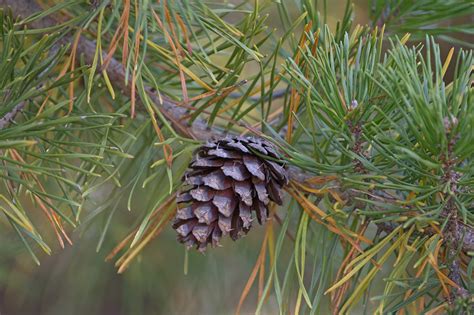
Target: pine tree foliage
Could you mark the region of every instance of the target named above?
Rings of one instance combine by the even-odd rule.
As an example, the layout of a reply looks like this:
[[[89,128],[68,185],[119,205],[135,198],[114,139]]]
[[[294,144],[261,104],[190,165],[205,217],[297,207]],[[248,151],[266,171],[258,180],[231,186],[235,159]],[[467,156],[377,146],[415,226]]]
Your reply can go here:
[[[106,259],[114,261],[119,273],[124,272],[151,242],[168,227],[177,210],[176,193],[183,188],[182,178],[194,152],[203,142],[230,134],[255,135],[273,143],[283,154],[279,162],[288,166],[290,179],[282,207],[271,206],[260,253],[236,308],[238,313],[259,276],[256,313],[263,313],[271,300],[282,314],[307,314],[367,312],[381,314],[399,313],[473,312],[474,194],[473,189],[474,95],[472,87],[474,60],[471,41],[464,39],[473,33],[473,23],[450,24],[453,19],[469,19],[474,12],[471,1],[411,1],[407,0],[371,1],[371,25],[352,25],[353,9],[350,0],[334,31],[326,24],[329,1],[284,1],[226,2],[126,0],[122,1],[60,1],[2,0],[0,20],[0,95],[1,221],[9,225],[39,265],[42,253],[50,254],[54,238],[63,248],[75,230],[97,229],[96,251],[110,251]],[[113,232],[116,212],[129,210],[135,223],[115,248],[104,248],[104,242]],[[442,58],[438,41],[458,46]],[[280,19],[280,31],[268,27],[271,15]]]
[[[1,135],[2,151],[2,179],[5,192],[0,196],[3,202],[2,209],[9,223],[16,231],[33,256],[37,260],[36,256],[30,247],[30,240],[48,253],[52,252],[33,220],[29,218],[32,201],[43,214],[43,218],[50,226],[63,248],[65,242],[70,242],[68,227],[76,227],[81,209],[80,197],[83,192],[84,184],[91,179],[112,172],[111,167],[104,159],[106,151],[113,156],[127,156],[109,137],[115,133],[119,127],[116,123],[119,117],[127,117],[119,112],[104,114],[100,114],[78,106],[72,106],[61,88],[71,82],[70,76],[55,72],[65,54],[66,49],[53,49],[58,36],[43,37],[40,41],[32,43],[22,31],[16,33],[11,15],[3,15],[2,42],[2,109],[3,115]],[[44,51],[52,51],[46,55]]]
[[[463,40],[461,34],[473,35],[473,25],[468,20],[473,11],[472,3],[469,1],[434,1],[430,0],[424,1],[398,1],[400,0],[391,1],[375,0],[371,2],[371,17],[373,24],[379,26],[385,25],[390,33],[397,34],[402,36],[406,33],[413,33],[415,38],[422,39],[426,35],[436,35],[439,39],[443,39],[462,46],[472,48],[472,41],[467,40]],[[448,19],[453,19],[453,21],[448,21]]]
[[[417,294],[428,294],[435,288],[443,288],[444,294],[449,295],[448,286],[455,286],[461,296],[469,296],[467,290],[445,277],[439,269],[451,270],[451,264],[470,264],[471,258],[465,254],[473,248],[471,242],[461,243],[468,227],[472,225],[472,211],[467,210],[472,206],[472,148],[469,144],[472,139],[473,109],[470,70],[473,64],[472,53],[460,52],[456,65],[457,78],[447,85],[443,81],[445,69],[439,55],[439,48],[428,39],[424,46],[410,48],[396,41],[390,50],[382,55],[380,49],[380,37],[374,34],[356,38],[355,43],[349,37],[337,44],[330,37],[325,39],[325,45],[312,52],[306,47],[299,65],[290,60],[286,68],[300,97],[299,118],[291,139],[295,142],[289,150],[290,162],[325,177],[334,176],[338,186],[347,196],[329,198],[327,194],[315,200],[308,200],[301,192],[302,186],[296,184],[292,193],[309,216],[330,226],[350,245],[341,254],[345,259],[336,276],[337,280],[326,293],[333,293],[332,302],[341,306],[340,312],[349,311],[359,301],[379,270],[386,262],[390,254],[396,254],[396,263],[390,262],[392,268],[383,295],[378,296],[380,313],[398,311],[415,284]],[[357,253],[356,247],[366,242],[363,237],[369,230],[367,222],[375,223],[378,227],[376,237],[362,253]],[[446,251],[442,266],[430,259],[431,251]],[[317,248],[321,238],[315,238],[311,246],[297,235],[296,242],[305,242],[306,247]],[[411,272],[407,267],[419,265],[424,260],[415,254],[426,258],[425,264]],[[300,257],[294,256],[295,263],[303,266],[304,253]],[[350,288],[347,300],[342,299],[342,293]],[[444,231],[445,238],[443,242],[436,231]],[[423,57],[422,49],[428,50],[428,60]],[[299,224],[308,225],[305,214]],[[350,284],[350,279],[361,277],[358,282]],[[306,299],[307,306],[319,307]],[[300,294],[304,297],[305,287],[301,285]]]

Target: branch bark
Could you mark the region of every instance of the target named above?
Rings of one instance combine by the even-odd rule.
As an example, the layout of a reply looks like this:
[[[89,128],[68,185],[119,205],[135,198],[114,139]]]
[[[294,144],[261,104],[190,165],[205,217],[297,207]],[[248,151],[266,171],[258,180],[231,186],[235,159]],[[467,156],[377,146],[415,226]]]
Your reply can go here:
[[[0,130],[4,129],[6,127],[10,124],[11,121],[13,121],[17,114],[24,108],[25,104],[25,102],[20,102],[20,103],[16,105],[13,109],[5,114],[0,120]]]
[[[209,139],[217,134],[217,132],[210,130],[202,120],[196,120],[192,125],[188,125],[186,121],[183,122],[179,119],[186,114],[186,109],[177,105],[175,102],[164,96],[160,96],[151,88],[147,86],[146,90],[149,97],[158,107],[163,115],[170,121],[173,127],[179,134],[199,140],[204,140]],[[43,10],[34,0],[0,0],[0,8],[5,8],[10,7],[13,13],[16,17],[25,18]],[[131,98],[131,88],[125,84],[125,69],[121,63],[113,57],[107,67],[107,73],[111,82],[127,96]],[[92,64],[96,49],[96,45],[95,41],[90,40],[83,36],[81,36],[78,42],[76,54],[83,55],[84,59],[87,64]],[[30,23],[31,28],[45,28],[54,26],[58,24],[57,20],[49,16],[36,20]],[[73,42],[72,34],[68,34],[58,43],[61,45],[67,45]],[[136,102],[144,108],[142,101],[139,98]],[[103,51],[103,59],[106,59],[107,53]]]
[[[148,86],[146,90],[149,97],[158,107],[161,112],[171,123],[177,132],[185,136],[200,140],[206,140],[223,135],[219,130],[208,128],[205,122],[201,120],[197,120],[191,125],[184,119],[180,119],[186,115],[186,109],[179,106],[167,97],[161,97]],[[0,8],[4,9],[8,7],[12,9],[14,15],[18,17],[27,17],[43,9],[33,0],[0,0]],[[125,83],[125,70],[122,64],[112,57],[107,68],[107,72],[111,81],[126,95],[130,97],[130,93],[131,89]],[[454,232],[455,236],[458,240],[462,240],[464,251],[474,251],[474,229],[470,226],[459,224],[459,228]],[[83,55],[86,63],[92,64],[96,48],[96,43],[81,35],[79,40],[76,54]],[[303,182],[313,176],[304,172],[294,166],[289,169],[289,178],[293,180]],[[30,26],[34,28],[44,28],[54,26],[58,24],[57,20],[49,16],[41,19],[33,21]],[[72,43],[72,35],[68,35],[61,40],[60,44],[65,45]],[[378,226],[383,230],[390,230],[392,226],[383,224]],[[106,52],[103,52],[104,59],[106,59]],[[140,100],[137,100],[139,105],[143,105]],[[0,120],[0,130],[2,123]]]

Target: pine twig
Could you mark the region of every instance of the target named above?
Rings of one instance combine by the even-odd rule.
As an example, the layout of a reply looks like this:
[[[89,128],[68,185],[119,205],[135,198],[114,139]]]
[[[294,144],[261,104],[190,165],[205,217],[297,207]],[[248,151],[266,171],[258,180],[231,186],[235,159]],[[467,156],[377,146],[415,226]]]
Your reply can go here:
[[[288,93],[288,89],[284,88],[286,89],[281,89],[273,91],[272,95],[267,95],[264,99],[263,101],[267,101],[271,98],[272,100],[279,99],[285,97]],[[234,99],[238,99],[244,96],[240,93],[230,93],[227,97]],[[252,96],[248,98],[250,101],[257,102],[262,101],[262,100],[261,96]]]
[[[14,119],[19,112],[24,108],[25,104],[25,102],[20,102],[20,103],[16,105],[13,109],[5,114],[0,120],[0,130],[1,130],[8,126]]]
[[[25,104],[25,102],[20,102],[20,103],[16,105],[13,109],[5,114],[0,120],[0,130],[1,130],[7,127],[15,118],[18,113],[24,108]],[[7,180],[7,187],[9,191],[10,192],[14,190],[14,185],[12,181],[11,180]],[[2,159],[2,164],[5,168],[6,172],[8,173],[6,166],[6,161]],[[0,149],[0,155],[4,156],[4,151]]]
[[[178,105],[169,99],[160,95],[150,87],[145,87],[147,93],[150,98],[158,107],[165,117],[171,121],[172,125],[178,133],[199,140],[206,140],[222,136],[222,132],[214,128],[209,128],[204,121],[196,119],[190,126],[188,120],[182,119],[186,113],[186,108]],[[12,10],[14,15],[18,17],[27,17],[43,9],[33,0],[0,0],[0,8],[6,9],[9,6]],[[125,70],[122,64],[116,58],[111,58],[107,68],[107,72],[111,82],[112,82],[129,97],[131,96],[130,89],[125,83]],[[83,55],[86,63],[92,64],[96,49],[96,42],[81,36],[78,43],[76,55]],[[58,21],[48,16],[34,21],[29,25],[34,28],[44,28],[51,27],[58,24]],[[312,175],[306,174],[295,168],[291,168],[289,174],[290,178],[295,180],[302,181]],[[63,45],[67,45],[73,42],[73,35],[68,35],[61,39],[59,44]],[[103,52],[104,59],[106,59],[107,52]],[[142,109],[146,108],[139,101],[138,103],[142,105]]]
[[[147,94],[153,102],[157,105],[161,112],[171,123],[173,127],[179,133],[192,138],[200,140],[205,140],[214,137],[217,132],[209,129],[203,121],[197,120],[190,126],[185,122],[180,121],[180,118],[185,115],[186,109],[178,105],[168,98],[160,95],[150,87],[146,87]],[[0,8],[7,9],[9,6],[15,16],[25,18],[43,10],[34,0],[0,0]],[[118,60],[111,58],[107,68],[107,73],[111,81],[127,96],[131,97],[131,88],[126,85],[125,76],[126,71],[123,66]],[[96,42],[81,36],[78,42],[76,54],[84,56],[84,59],[87,64],[92,64],[95,55],[96,47]],[[58,21],[50,16],[30,22],[30,26],[34,28],[47,28],[57,25]],[[73,41],[73,34],[68,34],[61,39],[58,43],[60,45],[70,45]],[[144,109],[146,109],[141,100],[137,100],[139,105]],[[107,52],[103,51],[103,58],[107,59]]]
[[[203,120],[195,120],[191,125],[187,119],[182,119],[186,113],[186,109],[166,97],[160,96],[152,87],[146,87],[147,94],[150,98],[158,107],[162,113],[171,123],[178,133],[199,140],[207,140],[213,138],[222,136],[222,132],[214,128],[209,128]],[[21,17],[27,17],[43,9],[33,0],[0,0],[0,8],[4,8],[10,7],[15,15]],[[131,97],[130,88],[125,83],[125,70],[122,64],[117,60],[112,57],[107,68],[107,72],[111,81],[128,96]],[[458,224],[456,229],[453,233],[456,238],[463,243],[462,247],[465,252],[474,251],[474,228],[463,224]],[[90,40],[85,37],[81,36],[78,43],[77,49],[77,53],[82,54],[86,63],[92,64],[96,49],[96,45],[95,41]],[[295,167],[289,168],[289,178],[296,181],[303,182],[313,176]],[[58,21],[53,18],[48,16],[30,23],[32,28],[47,28],[58,24]],[[73,35],[67,35],[58,44],[67,45],[73,42]],[[379,226],[382,230],[392,228],[389,226]],[[104,60],[107,56],[107,52],[103,52]],[[139,99],[137,104],[141,104],[143,109],[145,108]]]

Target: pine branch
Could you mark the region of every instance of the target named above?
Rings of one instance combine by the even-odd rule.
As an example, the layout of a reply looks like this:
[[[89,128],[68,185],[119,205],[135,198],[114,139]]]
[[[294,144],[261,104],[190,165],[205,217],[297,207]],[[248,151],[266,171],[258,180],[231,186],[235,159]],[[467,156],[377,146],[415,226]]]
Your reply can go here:
[[[208,139],[216,135],[218,131],[213,131],[209,130],[203,121],[197,120],[189,127],[186,121],[180,121],[180,118],[185,115],[186,109],[177,105],[167,97],[161,96],[150,87],[146,87],[147,94],[153,102],[157,105],[164,116],[171,122],[173,127],[181,134],[196,139],[203,140]],[[0,0],[0,8],[11,8],[15,16],[23,18],[30,16],[43,10],[34,0]],[[131,89],[126,83],[124,66],[117,60],[112,57],[107,67],[107,73],[111,81],[127,96],[131,97]],[[81,36],[79,40],[76,53],[84,56],[84,59],[87,64],[92,64],[96,50],[96,42]],[[34,28],[45,28],[54,26],[58,24],[57,20],[49,16],[34,21],[29,25]],[[68,34],[57,44],[62,45],[67,45],[72,43],[74,39],[72,34]],[[138,99],[138,103],[145,110],[144,104]],[[107,52],[102,53],[104,60],[107,58]]]
[[[189,124],[190,115],[186,115],[187,111],[185,107],[180,106],[165,96],[159,95],[153,88],[146,86],[146,91],[151,100],[156,104],[163,115],[168,119],[179,134],[199,140],[206,140],[223,136],[223,133],[214,127],[209,127],[204,121],[197,119]],[[42,10],[34,0],[0,0],[0,8],[10,7],[15,15],[19,17],[27,17]],[[107,68],[107,72],[111,81],[127,96],[131,96],[130,87],[126,85],[124,66],[116,58],[111,58]],[[460,222],[454,234],[459,243],[463,242],[463,251],[470,251],[474,250],[474,229]],[[77,48],[77,53],[84,56],[84,59],[87,64],[92,64],[96,49],[96,42],[81,35]],[[294,181],[303,182],[314,176],[296,167],[290,167],[289,172],[289,178]],[[57,25],[59,21],[49,16],[32,22],[30,27],[37,28],[42,28],[51,27]],[[379,223],[377,227],[388,234],[393,228],[393,223]],[[59,45],[67,45],[73,42],[73,36],[69,34],[60,41]],[[138,103],[144,111],[145,105],[138,99]],[[103,52],[104,59],[106,59],[107,52]],[[283,93],[277,93],[279,97]]]
[[[397,34],[401,36],[406,33],[410,33],[413,39],[422,39],[428,34],[435,36],[439,39],[455,44],[471,48],[473,47],[472,42],[469,37],[472,32],[472,23],[467,22],[474,11],[471,1],[465,0],[461,0],[453,2],[446,2],[429,0],[411,1],[398,0],[394,1],[388,1],[372,0],[371,11],[372,26],[382,27],[384,25],[391,34]]]
[[[14,119],[19,112],[24,108],[25,104],[25,102],[20,102],[20,103],[16,105],[13,109],[5,114],[0,120],[0,130],[1,130],[8,126]]]
[[[12,203],[3,211],[24,242],[23,234],[30,236],[30,223],[23,216],[21,186],[41,205],[54,207],[45,214],[59,214],[75,227],[80,218],[82,228],[100,216],[107,217],[96,249],[100,251],[116,210],[121,208],[126,200],[129,211],[139,203],[141,220],[134,230],[114,249],[108,258],[122,253],[116,264],[120,274],[183,208],[176,194],[187,181],[199,183],[202,178],[196,165],[196,175],[179,181],[195,145],[189,138],[208,141],[239,129],[267,138],[275,137],[289,166],[288,202],[281,220],[275,212],[279,235],[269,222],[262,251],[242,296],[246,295],[258,276],[258,314],[274,286],[280,313],[331,313],[346,313],[363,304],[368,312],[379,302],[376,313],[390,313],[410,309],[443,310],[469,307],[474,228],[472,206],[472,137],[468,130],[473,123],[471,83],[472,53],[459,55],[453,82],[444,77],[452,56],[442,60],[437,43],[427,43],[426,48],[407,49],[406,38],[394,39],[404,28],[415,35],[448,34],[447,28],[429,30],[415,27],[431,20],[452,16],[439,10],[438,18],[418,16],[413,7],[391,6],[395,10],[380,13],[376,20],[388,28],[380,37],[378,28],[362,27],[351,30],[350,0],[343,20],[334,33],[324,27],[316,1],[294,0],[307,22],[300,40],[288,37],[303,19],[294,23],[286,2],[271,5],[279,9],[285,35],[278,39],[265,31],[261,7],[243,3],[246,19],[240,23],[228,23],[224,16],[238,7],[209,5],[198,2],[157,3],[93,1],[46,4],[38,0],[0,0],[0,10],[9,7],[14,11],[3,15],[4,52],[14,57],[26,50],[26,58],[4,58],[0,65],[12,71],[1,71],[7,97],[0,118],[3,166],[4,183]],[[109,181],[113,190],[89,199],[102,203],[81,217],[81,209],[89,195]],[[259,67],[241,81],[244,67],[254,54]],[[260,38],[268,35],[269,41],[279,39],[270,56]],[[48,253],[52,252],[35,230],[32,239]],[[385,282],[384,292],[375,292],[369,288],[379,281]],[[225,66],[211,57],[223,52],[227,55]],[[172,134],[169,139],[162,135],[157,124],[162,123]],[[15,142],[33,143],[34,147],[16,149]],[[80,63],[76,68],[69,63],[78,52]],[[29,110],[23,111],[20,124],[14,121],[26,103]],[[387,51],[382,45],[386,39],[396,41]],[[69,158],[81,162],[80,168],[66,163]],[[62,81],[54,80],[61,62]],[[383,9],[387,1],[372,1]],[[283,283],[279,278],[288,260]],[[119,95],[115,102],[103,94]],[[64,16],[51,13],[62,7]],[[24,60],[30,60],[34,71],[30,71]],[[257,220],[267,213],[258,209]],[[99,106],[96,118],[89,112]],[[191,222],[200,223],[195,212]],[[47,181],[55,187],[40,187]],[[34,109],[41,103],[40,116]],[[245,88],[236,82],[250,82]],[[221,193],[208,189],[209,195]],[[73,19],[65,23],[64,15]],[[282,96],[282,102],[271,102]],[[266,135],[256,128],[261,125]],[[79,83],[79,92],[72,90]]]
[[[189,126],[188,119],[183,119],[186,113],[186,108],[179,106],[168,98],[157,94],[152,87],[145,87],[149,97],[155,103],[166,118],[170,120],[176,131],[182,135],[199,140],[206,140],[221,137],[224,133],[214,127],[210,129],[204,121],[197,119]],[[0,0],[0,8],[11,8],[15,16],[24,18],[42,10],[34,0]],[[116,58],[111,58],[107,68],[107,72],[110,79],[127,97],[131,96],[130,87],[126,85],[125,74],[125,70],[122,64]],[[87,64],[92,64],[96,48],[96,42],[81,36],[77,48],[77,55],[84,55],[84,59]],[[40,20],[36,20],[29,25],[34,28],[44,28],[53,26],[58,24],[58,21],[48,16]],[[295,169],[290,169],[289,175],[292,180],[303,181],[313,176]],[[65,45],[72,43],[73,39],[73,35],[69,35],[62,39],[60,44]],[[106,60],[107,53],[104,50],[103,56]],[[141,107],[144,111],[145,107],[141,101],[140,101]],[[277,97],[281,97],[281,93],[277,93]]]

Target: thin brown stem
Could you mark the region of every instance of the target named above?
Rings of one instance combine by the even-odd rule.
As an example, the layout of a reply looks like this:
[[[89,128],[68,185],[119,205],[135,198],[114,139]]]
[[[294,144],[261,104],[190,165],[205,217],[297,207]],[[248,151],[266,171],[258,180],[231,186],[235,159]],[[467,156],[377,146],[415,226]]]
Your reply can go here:
[[[25,102],[20,102],[20,103],[16,105],[13,109],[5,114],[0,120],[0,130],[1,130],[8,126],[15,118],[18,113],[24,108],[25,104]]]
[[[185,115],[187,110],[182,106],[180,106],[165,96],[159,94],[151,87],[145,87],[147,95],[173,127],[179,134],[199,140],[206,140],[222,136],[222,132],[215,128],[210,128],[203,120],[196,120],[191,123],[186,119],[182,119]],[[125,75],[126,72],[121,62],[112,57],[107,67],[107,72],[111,82],[127,96],[131,97],[131,88],[126,84]],[[10,7],[15,15],[24,18],[42,10],[34,0],[0,0],[0,8],[4,8]],[[462,247],[465,252],[474,251],[474,230],[472,227],[459,222],[453,232],[453,236],[458,240],[462,240]],[[78,43],[76,54],[83,55],[84,59],[87,64],[92,64],[96,49],[96,43],[81,35]],[[314,176],[295,167],[290,167],[288,171],[288,175],[291,180],[299,182],[305,182]],[[41,19],[37,19],[30,23],[30,26],[34,28],[45,28],[58,25],[58,21],[52,17],[48,16]],[[69,34],[60,40],[59,44],[64,45],[70,45],[73,41],[73,34]],[[379,228],[388,232],[392,227],[392,223],[388,224],[379,224]],[[11,119],[8,113],[2,120],[1,126],[6,126]],[[142,109],[146,109],[140,99],[137,103]],[[107,59],[107,52],[103,51],[103,58]]]

